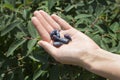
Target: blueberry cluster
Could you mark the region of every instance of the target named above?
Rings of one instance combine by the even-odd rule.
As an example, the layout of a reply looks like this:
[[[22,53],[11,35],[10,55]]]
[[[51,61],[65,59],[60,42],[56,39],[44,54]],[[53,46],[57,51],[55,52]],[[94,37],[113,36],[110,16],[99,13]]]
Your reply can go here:
[[[72,39],[71,39],[70,35],[66,34],[65,33],[64,38],[61,38],[60,35],[60,31],[58,30],[53,30],[50,34],[50,36],[53,41],[53,46],[58,47],[59,47],[64,44],[68,44]]]

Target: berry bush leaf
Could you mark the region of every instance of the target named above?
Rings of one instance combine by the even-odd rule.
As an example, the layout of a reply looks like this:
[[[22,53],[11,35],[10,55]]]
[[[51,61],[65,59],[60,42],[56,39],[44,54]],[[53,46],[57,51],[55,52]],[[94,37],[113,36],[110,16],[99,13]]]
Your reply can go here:
[[[27,40],[25,39],[20,39],[22,40],[17,40],[11,44],[7,52],[6,53],[7,58],[8,57],[14,54],[14,51]]]

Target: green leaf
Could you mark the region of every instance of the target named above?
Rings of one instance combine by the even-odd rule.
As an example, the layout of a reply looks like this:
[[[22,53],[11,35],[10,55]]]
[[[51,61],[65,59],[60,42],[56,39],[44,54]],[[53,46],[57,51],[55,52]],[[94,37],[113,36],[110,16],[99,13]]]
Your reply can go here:
[[[119,43],[117,47],[117,52],[115,52],[120,54],[120,40]]]
[[[108,5],[106,0],[97,0],[100,4],[104,5]]]
[[[48,9],[51,10],[52,8],[58,0],[48,0]]]
[[[59,80],[59,67],[56,65],[57,66],[53,66],[50,70],[50,80]]]
[[[48,71],[41,70],[40,68],[38,69],[34,72],[33,79],[34,80],[36,80],[38,78],[42,75],[46,73]]]
[[[8,3],[7,3],[2,6],[5,8],[7,8],[13,11],[15,10],[13,5]]]
[[[68,12],[76,6],[74,5],[70,5],[70,4],[63,10],[66,12]]]
[[[11,55],[13,55],[15,50],[27,40],[25,39],[20,39],[22,40],[17,40],[12,43],[9,48],[7,52],[6,51],[6,56],[9,57]]]
[[[33,40],[29,40],[27,45],[28,51],[27,50],[27,55],[31,53],[33,49],[33,48],[35,45],[37,41],[37,39],[31,39]]]
[[[120,41],[120,31],[117,35],[118,40]]]
[[[47,53],[46,55],[44,51],[34,51],[29,55],[29,59],[30,57],[33,61],[38,62],[47,63],[48,62],[48,58]],[[43,53],[43,54],[42,55],[42,53]]]
[[[24,19],[26,20],[27,18],[27,10],[24,9],[23,11],[23,15],[22,13]]]
[[[105,31],[98,25],[95,25],[95,26],[102,35]]]
[[[100,42],[99,42],[101,38],[102,37],[97,34],[93,36],[92,39],[98,44],[100,44]]]
[[[37,30],[36,30],[31,21],[29,21],[28,24],[28,31],[31,37],[33,38],[37,38],[38,36]]]
[[[115,53],[117,52],[117,47],[113,47],[109,49],[110,52]]]
[[[3,79],[5,75],[5,73],[2,73],[0,76],[0,80],[5,80]]]
[[[120,0],[115,0],[116,2],[116,3],[120,4]]]
[[[114,22],[110,27],[110,29],[114,32],[118,32],[116,31],[120,30],[120,26],[118,22]]]
[[[25,20],[29,19],[30,13],[29,9],[24,9],[22,15],[24,19]]]
[[[109,31],[109,34],[112,39],[117,40],[117,37],[118,35],[114,33]]]
[[[3,36],[10,32],[12,30],[19,24],[20,24],[20,21],[16,21],[10,24],[4,29],[1,31],[1,36]]]
[[[80,14],[76,16],[75,15],[75,19],[86,18],[88,17],[92,17],[92,15],[88,14]]]
[[[108,50],[108,45],[102,40],[100,40],[100,45],[103,49]]]

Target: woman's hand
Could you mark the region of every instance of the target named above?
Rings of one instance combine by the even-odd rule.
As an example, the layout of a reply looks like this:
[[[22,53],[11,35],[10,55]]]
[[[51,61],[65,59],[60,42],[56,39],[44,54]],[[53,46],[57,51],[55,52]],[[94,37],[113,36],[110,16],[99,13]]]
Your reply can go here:
[[[39,33],[42,39],[43,40],[39,41],[39,45],[43,47],[46,51],[58,61],[64,64],[68,64],[77,65],[81,66],[92,72],[102,76],[108,78],[112,80],[120,80],[120,67],[119,62],[120,56],[115,54],[113,54],[100,48],[96,43],[87,36],[81,32],[77,30],[72,27],[65,21],[56,15],[54,14],[50,16],[45,12],[41,10],[39,11],[35,11],[34,13],[34,17],[32,17],[32,21]],[[55,29],[56,29],[60,30],[60,34],[62,35],[67,34],[71,35],[72,41],[71,40],[68,44],[64,44],[58,48],[55,47],[51,44],[53,43],[50,37],[50,33]]]
[[[81,32],[77,30],[71,26],[65,21],[58,16],[54,14],[50,16],[51,15],[49,15],[45,12],[41,10],[39,11],[35,11],[34,13],[34,17],[32,17],[32,22],[35,26],[39,33],[42,39],[43,40],[39,41],[39,45],[41,46],[51,55],[59,62],[63,63],[64,64],[69,64],[78,65],[80,63],[79,59],[81,58],[82,61],[82,56],[90,51],[94,50],[99,49],[99,46],[92,40],[87,36]],[[68,34],[71,36],[72,40],[73,41],[71,41],[67,44],[63,44],[61,47],[57,48],[52,45],[52,41],[49,34],[55,29],[61,30],[60,31],[60,33],[61,35]]]

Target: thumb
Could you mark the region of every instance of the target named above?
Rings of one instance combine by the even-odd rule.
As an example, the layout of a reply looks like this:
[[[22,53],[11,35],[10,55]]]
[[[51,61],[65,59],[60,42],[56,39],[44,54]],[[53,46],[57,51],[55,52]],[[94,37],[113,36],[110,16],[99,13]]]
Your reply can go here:
[[[45,49],[48,53],[54,57],[56,53],[56,48],[52,45],[49,43],[45,41],[42,40],[38,42],[39,45]]]

